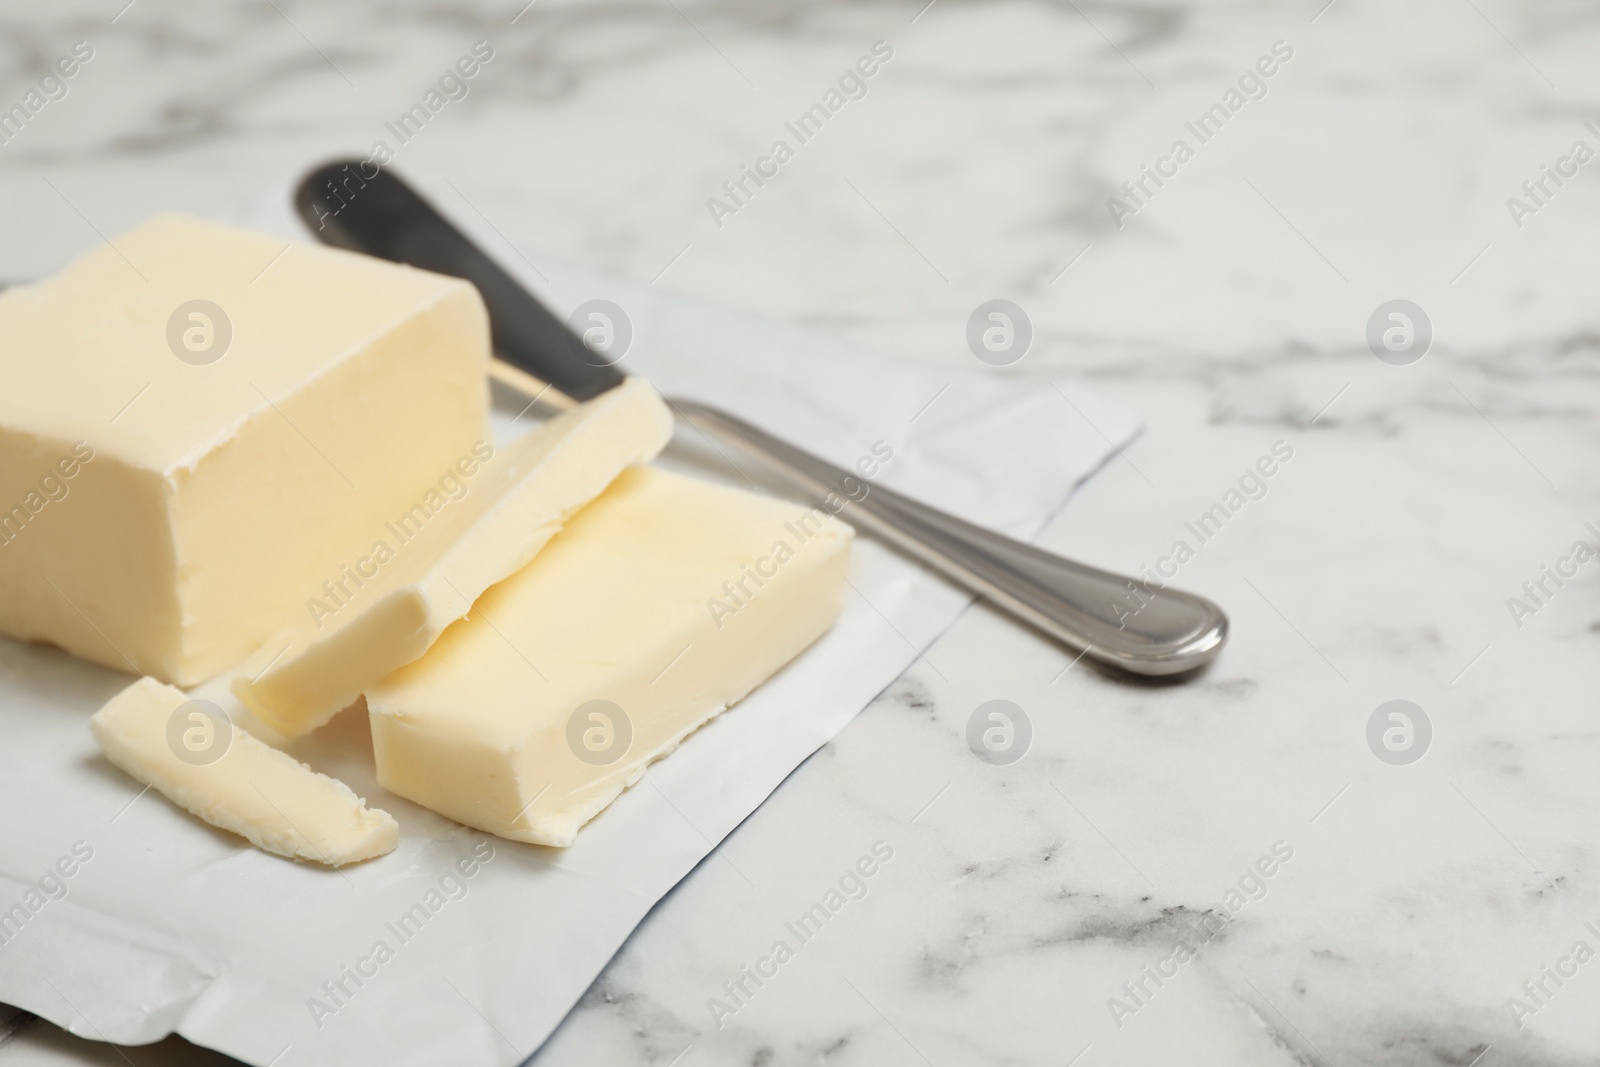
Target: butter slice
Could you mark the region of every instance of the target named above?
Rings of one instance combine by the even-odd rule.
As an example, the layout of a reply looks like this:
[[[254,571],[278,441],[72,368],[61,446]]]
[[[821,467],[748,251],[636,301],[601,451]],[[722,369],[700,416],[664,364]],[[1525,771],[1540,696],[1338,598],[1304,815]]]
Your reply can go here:
[[[199,764],[180,759],[171,739],[173,713],[190,700],[182,691],[144,677],[111,700],[90,719],[90,728],[101,750],[114,765],[213,826],[243,836],[260,849],[283,856],[338,866],[387,854],[398,844],[398,824],[388,813],[366,807],[364,801],[338,780],[320,774],[236,727],[220,735],[200,717],[179,723],[177,733],[198,727],[226,750],[213,762]]]
[[[87,253],[49,280],[0,292],[0,634],[49,642],[112,668],[190,686],[233,666],[303,612],[304,590],[338,574],[340,565],[365,549],[381,522],[409,506],[477,440],[488,440],[488,321],[479,294],[466,282],[353,254],[169,214],[151,220]]]
[[[526,568],[491,590],[420,659],[367,691],[379,780],[386,788],[467,825],[514,840],[557,846],[572,845],[579,829],[695,729],[737,701],[825,632],[841,610],[853,531],[823,512],[649,468],[632,468],[576,516]],[[568,735],[591,750],[589,760],[580,758]],[[632,743],[624,750],[617,742],[629,731]]]
[[[626,467],[652,460],[672,437],[671,412],[646,380],[633,378],[560,416],[500,450],[480,469],[454,481],[465,493],[409,537],[391,520],[376,539],[394,552],[389,562],[379,563],[370,549],[355,567],[321,589],[309,590],[303,625],[264,645],[234,679],[232,690],[252,711],[286,736],[298,736],[320,726],[358,699],[364,689],[424,654],[449,624],[461,617],[487,588],[511,575],[532,560],[574,512],[600,494]]]

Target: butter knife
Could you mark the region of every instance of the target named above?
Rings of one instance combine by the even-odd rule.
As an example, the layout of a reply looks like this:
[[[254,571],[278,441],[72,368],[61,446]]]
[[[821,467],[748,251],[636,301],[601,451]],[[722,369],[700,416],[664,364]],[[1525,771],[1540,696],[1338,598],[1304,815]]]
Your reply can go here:
[[[1122,576],[1069,560],[951,516],[879,485],[862,496],[857,475],[826,462],[725,411],[688,399],[668,398],[679,419],[764,461],[802,499],[819,506],[832,494],[852,500],[841,517],[1099,665],[1144,676],[1172,676],[1212,661],[1226,641],[1229,620],[1217,605],[1204,597]],[[295,193],[295,207],[311,231],[325,243],[472,281],[487,304],[496,354],[492,376],[528,396],[557,408],[588,400],[623,382],[623,373],[599,358],[586,358],[582,339],[396,175],[361,162],[340,160],[315,169],[304,178]]]

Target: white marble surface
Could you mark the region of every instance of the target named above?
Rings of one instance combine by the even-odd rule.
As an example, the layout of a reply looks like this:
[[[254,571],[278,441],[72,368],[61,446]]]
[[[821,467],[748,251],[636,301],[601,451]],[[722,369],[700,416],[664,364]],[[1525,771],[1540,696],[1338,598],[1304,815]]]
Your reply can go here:
[[[661,903],[533,1062],[540,1064],[903,1064],[1562,1065],[1600,1062],[1600,961],[1583,963],[1518,1029],[1507,1002],[1600,927],[1596,567],[1587,566],[1518,629],[1505,603],[1600,518],[1592,473],[1599,403],[1594,285],[1600,202],[1589,165],[1517,228],[1505,202],[1600,122],[1600,14],[1580,3],[1446,0],[1261,3],[908,3],[533,3],[429,5],[185,5],[114,0],[0,14],[0,87],[8,104],[77,38],[94,42],[95,60],[0,153],[0,277],[32,277],[160,207],[230,215],[324,155],[360,152],[475,39],[493,41],[496,60],[403,151],[398,165],[445,178],[510,241],[606,272],[832,331],[904,359],[969,367],[962,327],[976,303],[1001,295],[1027,308],[1038,336],[1013,376],[1082,383],[1141,412],[1152,429],[1073,501],[1046,544],[1122,570],[1153,562],[1277,440],[1295,455],[1182,570],[1180,582],[1224,603],[1235,621],[1229,650],[1202,678],[1156,687],[1106,679],[982,609],[969,614]],[[704,202],[879,39],[895,58],[748,206],[716,229]],[[1280,39],[1294,58],[1120,230],[1104,203]],[[880,839],[895,855],[852,902],[719,1029],[706,1004]],[[1117,1027],[1108,1007],[1279,840],[1294,850],[1265,890]],[[981,763],[963,742],[968,715],[995,697],[1025,707],[1036,729],[1030,752],[1008,768]],[[1437,338],[1421,363],[1389,367],[1366,350],[1367,316],[1394,297],[1425,307]],[[1421,762],[1390,767],[1366,747],[1367,717],[1392,697],[1418,702],[1435,728]],[[35,1023],[0,1041],[0,1065],[124,1060]],[[175,1045],[126,1052],[130,1063],[206,1062],[205,1053]]]

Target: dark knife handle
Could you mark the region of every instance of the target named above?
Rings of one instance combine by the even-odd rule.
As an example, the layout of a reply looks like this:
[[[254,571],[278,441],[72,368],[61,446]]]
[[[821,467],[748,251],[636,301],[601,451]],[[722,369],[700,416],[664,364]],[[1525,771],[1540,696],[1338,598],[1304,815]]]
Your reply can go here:
[[[324,243],[468,280],[478,288],[488,308],[494,345],[499,357],[577,400],[588,400],[623,382],[623,373],[593,357],[575,333],[403,181],[373,164],[353,160],[328,163],[309,173],[295,192],[295,208],[315,236]]]

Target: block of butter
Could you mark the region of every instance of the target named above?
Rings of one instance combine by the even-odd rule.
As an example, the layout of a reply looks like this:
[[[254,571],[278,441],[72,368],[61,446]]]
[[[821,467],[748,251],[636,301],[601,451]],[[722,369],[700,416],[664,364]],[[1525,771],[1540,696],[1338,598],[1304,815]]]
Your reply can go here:
[[[559,846],[571,845],[579,829],[695,729],[749,692],[820,636],[840,613],[853,531],[823,512],[649,468],[634,467],[573,519],[527,567],[491,590],[421,658],[367,691],[379,779],[386,788],[467,825],[514,840]]]
[[[435,497],[433,510],[422,504],[388,522],[363,555],[307,594],[301,624],[264,645],[234,679],[232,690],[256,715],[287,736],[298,736],[327,722],[371,685],[424,654],[446,627],[464,614],[486,589],[522,568],[545,546],[571,515],[602,492],[626,467],[652,460],[672,436],[673,419],[664,402],[644,379],[633,378],[479,460],[464,460]]]
[[[100,246],[45,281],[0,293],[0,634],[55,643],[88,660],[182,685],[194,684],[238,662],[304,611],[305,591],[332,577],[488,435],[487,318],[479,294],[462,280],[179,216],[160,216]]]
[[[388,813],[370,808],[343,783],[320,774],[233,725],[216,705],[188,698],[182,691],[144,677],[111,700],[90,719],[90,728],[103,753],[114,765],[213,826],[242,836],[261,849],[283,856],[338,866],[387,854],[398,845],[398,825]]]

